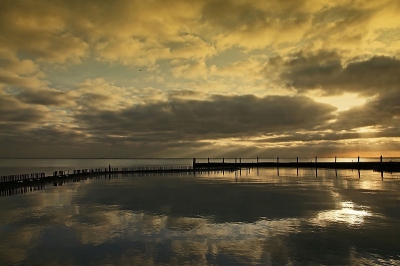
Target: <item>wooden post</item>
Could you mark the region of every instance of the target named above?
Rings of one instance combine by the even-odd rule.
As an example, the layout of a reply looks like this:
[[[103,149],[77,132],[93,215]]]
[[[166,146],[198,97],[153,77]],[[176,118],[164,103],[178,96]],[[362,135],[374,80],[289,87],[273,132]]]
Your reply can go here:
[[[337,161],[337,157],[335,155],[335,164]]]
[[[317,155],[315,158],[315,163],[317,163]]]
[[[224,164],[225,162],[223,157],[222,163]]]
[[[382,163],[383,162],[383,158],[381,154],[380,159],[380,163]]]
[[[259,157],[257,155],[257,165],[259,162]]]

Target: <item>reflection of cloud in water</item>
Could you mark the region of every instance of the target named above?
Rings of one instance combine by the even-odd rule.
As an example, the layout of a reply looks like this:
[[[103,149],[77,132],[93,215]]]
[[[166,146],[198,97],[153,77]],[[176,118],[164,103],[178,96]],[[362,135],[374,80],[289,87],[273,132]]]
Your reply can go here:
[[[264,244],[269,238],[283,237],[290,234],[300,232],[300,220],[294,219],[272,220],[274,221],[263,220],[253,223],[225,223],[217,224],[203,217],[185,217],[181,218],[150,214],[108,209],[103,212],[95,211],[98,220],[103,220],[100,224],[69,222],[68,225],[75,230],[76,237],[83,244],[99,245],[111,241],[116,238],[124,239],[128,241],[138,241],[146,243],[154,243],[158,242],[169,243],[171,251],[178,258],[193,258],[197,261],[202,261],[206,264],[206,255],[211,253],[214,257],[220,254],[227,254],[238,259],[256,261],[260,260],[265,251]]]
[[[327,226],[328,223],[335,222],[342,223],[346,223],[350,225],[359,225],[364,222],[364,218],[372,215],[368,210],[367,212],[366,207],[357,205],[352,202],[340,202],[340,209],[324,211],[317,214],[316,218],[311,219],[311,223],[316,224],[320,226]]]

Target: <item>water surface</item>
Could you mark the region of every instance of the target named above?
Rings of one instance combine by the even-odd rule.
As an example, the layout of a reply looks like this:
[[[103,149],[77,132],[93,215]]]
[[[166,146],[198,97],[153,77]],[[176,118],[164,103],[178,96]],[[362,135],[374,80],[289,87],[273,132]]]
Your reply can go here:
[[[0,198],[0,265],[42,265],[46,264],[79,265],[152,265],[295,265],[299,264],[318,265],[345,265],[400,264],[400,249],[398,245],[400,237],[400,183],[398,174],[386,174],[382,180],[381,175],[372,171],[334,170],[312,169],[270,169],[245,169],[235,172],[228,172],[189,174],[104,176],[56,186],[48,185],[45,189],[20,195]]]

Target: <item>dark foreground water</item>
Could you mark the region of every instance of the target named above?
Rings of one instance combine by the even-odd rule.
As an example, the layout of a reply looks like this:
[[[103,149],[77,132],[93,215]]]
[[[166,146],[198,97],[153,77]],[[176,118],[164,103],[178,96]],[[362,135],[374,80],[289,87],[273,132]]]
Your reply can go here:
[[[279,175],[277,169],[253,169],[239,172],[156,175],[138,175],[96,178],[66,183],[61,186],[47,185],[45,189],[15,196],[0,197],[0,265],[322,265],[400,265],[400,179],[398,174],[385,174],[382,181],[380,173],[369,171],[336,170],[310,169],[279,169]]]

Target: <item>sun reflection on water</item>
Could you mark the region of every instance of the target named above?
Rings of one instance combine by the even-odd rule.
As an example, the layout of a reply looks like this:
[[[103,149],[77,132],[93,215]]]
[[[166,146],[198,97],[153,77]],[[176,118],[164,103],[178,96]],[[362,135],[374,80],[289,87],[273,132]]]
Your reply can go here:
[[[372,213],[368,211],[366,207],[358,205],[350,201],[339,202],[340,209],[331,210],[325,211],[318,213],[316,217],[311,220],[311,222],[320,226],[325,226],[329,223],[345,223],[349,225],[354,226],[360,225],[364,223],[364,218],[367,217],[372,216]]]

